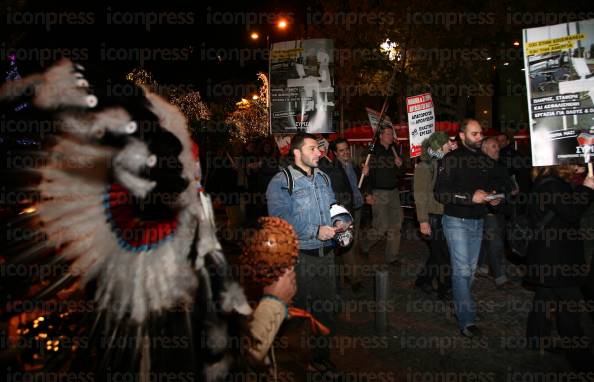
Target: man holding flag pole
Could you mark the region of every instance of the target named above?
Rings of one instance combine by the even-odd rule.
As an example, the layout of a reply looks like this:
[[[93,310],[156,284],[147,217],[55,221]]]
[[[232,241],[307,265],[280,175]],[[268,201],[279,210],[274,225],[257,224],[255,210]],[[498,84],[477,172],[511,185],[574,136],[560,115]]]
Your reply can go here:
[[[368,232],[367,238],[361,242],[362,253],[367,254],[372,247],[386,235],[385,260],[386,264],[396,264],[400,245],[400,232],[403,219],[403,214],[400,202],[400,194],[398,186],[398,178],[402,172],[402,159],[397,155],[394,145],[394,129],[390,127],[380,125],[377,129],[379,133],[379,144],[374,147],[373,154],[363,172],[369,174],[365,189],[366,193],[366,202],[371,205],[373,214],[372,227]]]
[[[400,195],[398,185],[398,178],[402,171],[402,159],[398,156],[394,144],[395,133],[392,125],[386,117],[387,108],[390,96],[393,91],[396,78],[396,67],[389,86],[389,91],[376,124],[372,123],[374,119],[371,115],[372,128],[375,127],[374,138],[369,150],[359,183],[360,188],[362,184],[364,175],[368,174],[368,180],[365,185],[364,190],[366,194],[365,201],[372,206],[372,228],[367,232],[367,236],[361,243],[361,250],[363,255],[367,255],[370,249],[386,235],[386,245],[384,255],[386,264],[396,264],[400,245],[400,232],[403,219],[403,214],[400,202]]]

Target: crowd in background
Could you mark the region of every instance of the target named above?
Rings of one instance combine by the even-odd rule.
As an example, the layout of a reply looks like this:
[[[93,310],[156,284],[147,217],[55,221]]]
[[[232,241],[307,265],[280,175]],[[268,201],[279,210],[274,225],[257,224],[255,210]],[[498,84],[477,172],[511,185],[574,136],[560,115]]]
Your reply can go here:
[[[587,346],[579,346],[576,341],[585,335],[578,319],[587,308],[594,299],[594,277],[590,256],[586,258],[584,248],[590,240],[587,216],[594,197],[594,179],[586,176],[584,165],[562,165],[532,168],[528,157],[515,150],[512,136],[505,134],[485,137],[477,120],[466,120],[456,137],[437,131],[424,141],[420,158],[409,160],[399,156],[392,129],[381,130],[375,150],[368,163],[352,155],[354,151],[347,140],[339,138],[319,154],[315,166],[328,175],[338,203],[344,205],[354,218],[355,240],[347,249],[335,246],[336,262],[349,274],[336,277],[347,282],[355,293],[361,289],[361,279],[356,270],[367,261],[370,249],[379,242],[385,241],[384,262],[385,266],[400,266],[399,251],[404,218],[401,201],[404,191],[414,194],[415,219],[420,235],[429,245],[429,255],[415,282],[416,287],[454,305],[460,333],[468,337],[483,336],[475,323],[476,305],[472,296],[472,283],[476,276],[492,277],[495,288],[503,290],[524,287],[534,290],[534,299],[528,319],[526,334],[532,349],[562,351],[575,366],[583,368],[590,356]],[[292,162],[290,157],[281,157],[273,138],[267,138],[260,141],[247,143],[239,152],[221,148],[211,160],[205,187],[212,194],[216,206],[225,211],[227,229],[232,240],[241,240],[241,230],[259,217],[268,215],[266,191],[271,179]],[[531,241],[525,258],[514,257],[507,244],[509,223],[520,215],[529,215],[536,221],[545,220],[548,213],[553,216],[540,235]],[[524,263],[526,272],[521,285],[511,280],[506,271],[510,259]],[[408,162],[414,175],[411,190],[403,190]],[[551,341],[551,327],[555,320],[560,341]],[[357,184],[362,175],[365,180],[360,188]]]

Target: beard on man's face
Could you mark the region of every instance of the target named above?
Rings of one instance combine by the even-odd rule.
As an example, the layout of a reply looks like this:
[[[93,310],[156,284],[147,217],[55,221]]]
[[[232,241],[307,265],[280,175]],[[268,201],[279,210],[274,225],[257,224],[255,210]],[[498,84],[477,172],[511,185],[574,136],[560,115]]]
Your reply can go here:
[[[473,149],[480,149],[481,145],[481,141],[472,141],[469,139],[465,137],[464,142],[465,145]]]

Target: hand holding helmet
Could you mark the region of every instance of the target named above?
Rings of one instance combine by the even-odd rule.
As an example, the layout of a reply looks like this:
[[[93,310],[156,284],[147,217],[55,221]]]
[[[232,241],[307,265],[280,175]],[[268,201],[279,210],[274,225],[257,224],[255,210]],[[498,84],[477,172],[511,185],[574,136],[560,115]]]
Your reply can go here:
[[[353,225],[353,219],[351,215],[348,210],[344,207],[337,204],[331,205],[330,211],[332,226],[337,229],[335,231],[334,239],[336,243],[339,247],[347,247],[351,245],[354,240]]]

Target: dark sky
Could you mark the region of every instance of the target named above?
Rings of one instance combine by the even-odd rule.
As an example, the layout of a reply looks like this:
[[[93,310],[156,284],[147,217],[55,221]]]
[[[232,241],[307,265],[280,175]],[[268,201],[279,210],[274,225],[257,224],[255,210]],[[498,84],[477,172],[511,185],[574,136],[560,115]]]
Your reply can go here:
[[[70,57],[89,67],[108,72],[110,76],[122,76],[133,68],[141,65],[153,73],[161,84],[187,84],[199,87],[204,96],[218,84],[241,83],[247,81],[256,82],[257,70],[267,70],[267,47],[265,39],[255,43],[249,39],[249,32],[255,28],[269,33],[274,41],[294,38],[291,30],[280,34],[270,25],[281,13],[293,18],[299,18],[294,9],[305,9],[304,2],[298,7],[291,7],[291,2],[266,1],[249,4],[226,1],[211,1],[205,2],[168,0],[156,2],[140,2],[112,1],[99,3],[87,2],[32,0],[18,1],[1,1],[0,35],[1,67],[4,72],[7,66],[6,55],[16,48],[19,70],[22,75],[35,71],[50,64],[62,55]]]
[[[166,0],[120,1],[109,0],[100,2],[63,0],[0,0],[0,70],[5,71],[8,65],[7,54],[16,50],[20,73],[24,74],[39,71],[64,55],[90,68],[100,70],[113,78],[121,78],[133,68],[142,66],[152,72],[159,83],[165,85],[185,85],[197,88],[205,99],[222,94],[220,86],[226,86],[231,98],[240,99],[243,84],[250,82],[256,87],[256,72],[267,71],[267,46],[265,38],[258,42],[249,40],[249,32],[255,28],[269,34],[271,42],[307,37],[298,27],[305,25],[305,12],[320,9],[315,5],[323,0],[260,0],[249,2],[225,1]],[[542,12],[552,12],[548,4],[553,0],[545,0],[541,6],[539,1],[528,0],[519,2],[504,0],[520,10],[532,3]],[[294,24],[285,32],[276,31],[272,24],[280,15],[286,15]],[[564,12],[579,12],[589,0],[576,0]],[[451,3],[472,3],[468,0]],[[376,5],[380,1],[368,0]],[[591,0],[587,8],[592,9]]]

